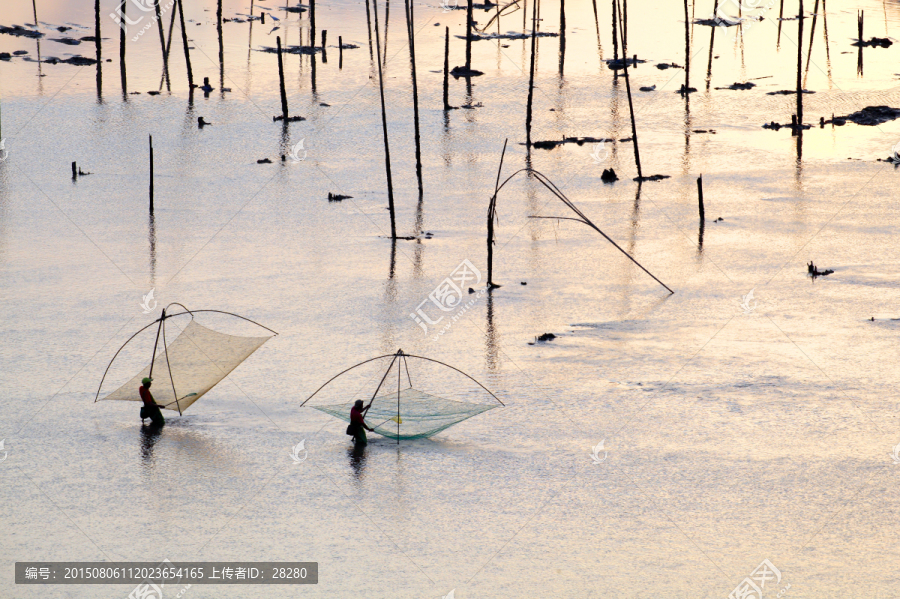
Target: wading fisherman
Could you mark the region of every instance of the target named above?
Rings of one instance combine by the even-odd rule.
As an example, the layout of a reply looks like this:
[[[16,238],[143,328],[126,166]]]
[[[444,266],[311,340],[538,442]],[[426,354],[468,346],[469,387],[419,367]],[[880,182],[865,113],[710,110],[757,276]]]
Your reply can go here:
[[[347,434],[353,436],[354,442],[358,445],[363,446],[367,444],[366,431],[374,431],[365,422],[365,415],[371,406],[371,400],[368,406],[363,407],[363,400],[356,400],[353,407],[350,412],[350,424],[347,429]]]
[[[153,425],[163,425],[165,421],[160,409],[160,405],[156,403],[150,391],[150,387],[152,382],[151,378],[146,377],[142,379],[142,385],[139,389],[139,393],[143,403],[140,411],[140,415],[142,420],[142,425],[145,418],[150,418]]]

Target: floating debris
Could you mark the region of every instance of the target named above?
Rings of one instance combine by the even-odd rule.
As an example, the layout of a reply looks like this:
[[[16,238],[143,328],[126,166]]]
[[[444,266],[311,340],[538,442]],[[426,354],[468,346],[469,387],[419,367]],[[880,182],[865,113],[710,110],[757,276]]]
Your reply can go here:
[[[4,52],[0,52],[0,60],[9,61],[11,60],[12,56],[10,53]]]
[[[612,168],[608,169],[604,169],[601,175],[601,180],[605,183],[611,183],[619,180],[618,176]]]
[[[483,102],[479,102],[475,104],[470,103],[460,106],[460,108],[467,109],[473,109],[483,107]]]
[[[627,60],[627,66],[634,66],[640,63],[646,63],[647,61],[643,59],[638,59],[635,57],[622,60],[624,59],[608,59],[603,61],[607,63],[607,67],[612,70],[620,70],[625,68],[625,63]]]
[[[85,57],[79,55],[75,55],[66,59],[61,59],[54,57],[49,57],[41,61],[34,60],[29,57],[25,57],[25,61],[36,62],[42,62],[48,64],[53,64],[53,65],[61,63],[69,64],[77,66],[87,66],[96,64],[96,60],[91,58]]]
[[[900,118],[900,109],[894,108],[887,106],[870,106],[849,115],[837,117],[833,116],[831,120],[825,121],[834,125],[841,126],[850,121],[860,125],[875,126]]]
[[[538,149],[544,149],[551,150],[562,144],[570,143],[574,143],[581,146],[585,143],[604,143],[616,141],[614,139],[608,138],[580,137],[567,137],[560,140],[552,140],[531,142],[532,147]],[[630,141],[631,138],[620,140],[621,141]],[[523,143],[519,145],[528,145]]]
[[[282,53],[310,55],[324,51],[321,46],[287,46],[282,49]],[[278,51],[277,47],[271,47],[263,46],[256,51],[278,54]]]
[[[756,87],[756,84],[749,82],[742,83],[736,82],[726,87],[716,87],[713,89],[720,90],[747,90]]]
[[[653,86],[645,87],[640,87],[639,90],[643,92],[650,92],[655,90],[656,89],[656,85],[651,85]]]
[[[550,341],[556,338],[557,336],[552,333],[546,333],[534,338],[538,342],[545,342]]]
[[[18,50],[11,53],[15,56],[27,55],[29,52],[26,50]]]
[[[199,118],[198,116],[198,127],[202,129],[205,126],[210,125],[213,123],[206,122],[204,118],[205,117],[200,116]]]
[[[767,95],[796,95],[797,91],[796,90],[780,90],[769,92],[767,92]],[[803,94],[812,94],[816,93],[815,91],[805,90],[801,90]]]
[[[468,69],[464,66],[456,66],[449,72],[455,79],[459,79],[461,77],[471,77],[480,76],[484,74],[483,72],[473,69]]]
[[[726,18],[716,18],[712,19],[696,19],[693,24],[717,27],[729,27],[739,25],[742,21],[742,19],[733,20]]]
[[[358,49],[359,47],[360,46],[350,43],[343,43],[337,47],[341,49]]]
[[[697,89],[692,87],[686,87],[683,83],[680,88],[674,92],[683,95],[696,92],[697,92]]]
[[[650,181],[658,181],[669,178],[671,177],[667,175],[656,174],[648,177],[635,177],[633,180],[637,182]]]
[[[824,271],[819,271],[817,267],[811,262],[807,264],[808,268],[808,275],[814,278],[820,276],[826,276],[834,272],[831,268]]]
[[[17,25],[10,27],[0,25],[0,34],[6,34],[20,37],[37,38],[41,38],[45,35],[42,32],[30,29],[27,29],[21,26]]]
[[[353,196],[338,194],[334,194],[330,192],[328,194],[328,202],[338,202],[342,201],[346,199],[352,199]]]
[[[257,164],[271,164],[272,162],[272,160],[268,158],[263,158],[265,159],[261,159],[257,160]]]
[[[657,69],[664,70],[670,68],[674,68],[683,69],[684,67],[675,63],[660,63],[655,65]]]
[[[560,33],[539,31],[540,32],[524,33],[511,31],[503,34],[497,33],[482,34],[472,33],[472,41],[485,40],[518,40],[529,39],[532,37],[542,38],[540,37],[558,37]],[[458,39],[466,39],[466,35],[456,35]]]
[[[782,128],[795,129],[801,128],[804,130],[811,129],[812,125],[804,124],[799,128],[795,123],[787,124],[781,124],[773,121],[762,125],[762,128],[769,129],[777,131]]]
[[[707,130],[701,129],[695,129],[691,131],[694,133],[703,133],[716,134],[716,131],[712,129]]]
[[[49,40],[54,42],[61,43],[67,45],[79,45],[82,43],[81,40],[70,38],[52,38]]]
[[[889,38],[883,38],[873,37],[867,41],[857,41],[850,44],[857,47],[879,47],[886,48],[890,47],[893,43]]]
[[[298,122],[306,120],[304,117],[297,115],[299,116],[291,116],[287,118],[287,122]],[[284,120],[284,115],[279,115],[277,116],[273,116],[273,122],[282,121]]]

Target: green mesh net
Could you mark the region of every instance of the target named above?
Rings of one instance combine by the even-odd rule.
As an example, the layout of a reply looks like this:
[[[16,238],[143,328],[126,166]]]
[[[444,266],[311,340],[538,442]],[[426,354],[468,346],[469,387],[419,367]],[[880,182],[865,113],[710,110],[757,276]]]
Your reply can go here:
[[[397,392],[376,396],[366,416],[366,423],[380,435],[393,439],[416,439],[429,437],[453,425],[498,406],[457,401],[431,395],[412,388],[407,388]],[[350,422],[350,405],[310,406],[345,421]]]

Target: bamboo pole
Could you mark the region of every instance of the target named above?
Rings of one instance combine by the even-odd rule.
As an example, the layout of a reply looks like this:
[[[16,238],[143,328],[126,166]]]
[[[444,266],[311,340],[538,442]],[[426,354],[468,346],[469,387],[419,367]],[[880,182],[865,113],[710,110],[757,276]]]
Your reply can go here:
[[[391,230],[391,239],[397,239],[392,177],[391,171],[389,141],[385,105],[384,92],[383,71],[381,57],[380,30],[379,32],[378,17],[377,0],[372,0],[374,17],[376,44],[376,61],[378,65],[379,85],[379,90],[380,96],[383,136],[385,151],[385,160]]]
[[[342,69],[343,55],[343,49],[342,36],[339,36],[339,69]]]

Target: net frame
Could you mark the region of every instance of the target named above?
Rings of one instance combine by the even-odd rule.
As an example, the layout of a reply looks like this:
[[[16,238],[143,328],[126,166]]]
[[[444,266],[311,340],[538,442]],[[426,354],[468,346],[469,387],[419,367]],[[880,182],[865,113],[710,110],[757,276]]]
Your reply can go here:
[[[174,403],[180,415],[183,415],[174,380],[168,354],[168,346],[165,339],[165,321],[170,318],[189,314],[193,323],[195,313],[204,312],[211,312],[233,316],[252,323],[278,336],[277,332],[251,319],[226,311],[211,309],[190,310],[181,303],[173,302],[163,308],[160,317],[137,331],[122,344],[113,356],[106,368],[102,377],[93,404],[100,400],[99,396],[105,379],[117,357],[125,347],[141,333],[158,323],[158,325],[148,377],[152,378],[152,373],[155,365],[156,355],[160,336],[162,334],[166,365],[173,394],[175,401],[159,406],[163,408],[168,408]],[[183,312],[167,314],[167,310],[172,306],[178,306],[182,308]],[[210,389],[221,382],[220,378]],[[231,372],[230,369],[222,378]],[[179,339],[179,335],[173,343]]]
[[[401,348],[395,353],[378,356],[361,362],[342,371],[331,378],[322,385],[299,406],[304,406],[329,384],[348,372],[371,362],[389,357],[392,358],[379,383],[369,401],[369,406],[379,397],[386,398],[391,396],[387,394],[380,396],[378,394],[396,362],[401,359],[406,371],[409,384],[408,388],[430,397],[437,397],[415,389],[412,385],[408,367],[407,358],[415,358],[438,364],[451,369],[463,375],[475,383],[486,392],[502,406],[506,406],[497,396],[478,381],[463,371],[443,362],[422,356],[405,353]],[[402,370],[398,363],[397,388],[397,411],[396,415],[397,429],[396,438],[398,445],[401,438],[416,438],[427,437],[488,409],[477,411],[466,417],[441,427],[425,435],[402,436],[400,432],[401,418],[401,384]],[[333,410],[322,409],[318,406],[309,406],[341,419],[347,420],[342,416],[340,416]],[[462,404],[466,402],[457,402],[443,398],[438,398],[444,401]],[[382,432],[376,431],[380,434],[390,437]],[[474,405],[486,405],[484,404],[470,404]],[[386,421],[377,426],[383,425]]]

